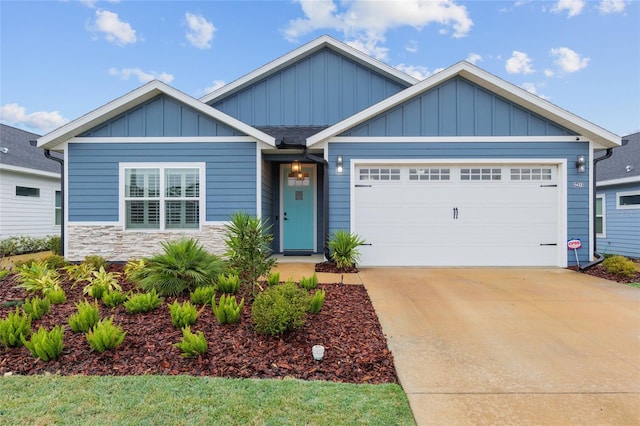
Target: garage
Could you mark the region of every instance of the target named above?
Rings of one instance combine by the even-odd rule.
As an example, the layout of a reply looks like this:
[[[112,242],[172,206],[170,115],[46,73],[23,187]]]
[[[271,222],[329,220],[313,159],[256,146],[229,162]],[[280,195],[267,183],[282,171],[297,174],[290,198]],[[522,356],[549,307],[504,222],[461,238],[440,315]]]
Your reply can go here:
[[[361,266],[559,266],[562,262],[560,250],[566,250],[560,236],[560,190],[557,164],[506,163],[424,163],[402,164],[391,163],[355,164],[352,193],[352,229],[364,239],[367,245],[361,247]]]

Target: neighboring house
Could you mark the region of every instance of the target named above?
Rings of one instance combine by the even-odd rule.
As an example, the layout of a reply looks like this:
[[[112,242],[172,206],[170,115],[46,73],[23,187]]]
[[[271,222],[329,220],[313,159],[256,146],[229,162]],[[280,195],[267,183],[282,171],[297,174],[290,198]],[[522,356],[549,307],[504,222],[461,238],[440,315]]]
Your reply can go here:
[[[20,236],[43,237],[51,235],[59,235],[61,226],[61,181],[60,177],[61,165],[57,162],[45,157],[43,150],[31,145],[29,141],[35,141],[40,135],[24,131],[4,124],[0,124],[0,240],[13,236]],[[56,157],[63,158],[58,153]]]
[[[361,247],[361,265],[498,266],[565,266],[576,262],[573,253],[568,257],[567,239],[580,238],[584,247],[577,251],[581,262],[592,260],[592,191],[590,165],[595,150],[619,146],[621,138],[469,63],[461,61],[421,82],[325,35],[197,100],[159,81],[153,81],[38,139],[39,147],[64,151],[66,168],[66,257],[77,261],[89,254],[98,254],[115,261],[157,253],[161,241],[185,235],[196,237],[212,252],[224,252],[224,226],[232,213],[239,210],[260,216],[272,225],[275,252],[289,254],[323,253],[326,235],[343,228],[361,235],[369,244]]]
[[[613,149],[611,157],[598,162],[596,175],[597,185],[596,208],[597,251],[603,254],[618,254],[634,258],[640,258],[640,132],[622,137],[627,140],[626,145]]]

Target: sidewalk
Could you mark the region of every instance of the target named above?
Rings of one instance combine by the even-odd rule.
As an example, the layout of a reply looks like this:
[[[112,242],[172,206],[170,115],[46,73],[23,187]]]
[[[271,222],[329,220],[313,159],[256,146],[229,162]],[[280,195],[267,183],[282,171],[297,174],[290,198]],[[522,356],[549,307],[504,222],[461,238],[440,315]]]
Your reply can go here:
[[[315,263],[302,263],[297,261],[294,263],[290,263],[285,260],[284,262],[279,259],[278,264],[272,269],[272,273],[280,272],[280,280],[284,281],[291,279],[298,282],[301,277],[308,277],[314,275]],[[319,283],[337,283],[363,285],[363,282],[358,273],[339,274],[319,272],[317,274]]]

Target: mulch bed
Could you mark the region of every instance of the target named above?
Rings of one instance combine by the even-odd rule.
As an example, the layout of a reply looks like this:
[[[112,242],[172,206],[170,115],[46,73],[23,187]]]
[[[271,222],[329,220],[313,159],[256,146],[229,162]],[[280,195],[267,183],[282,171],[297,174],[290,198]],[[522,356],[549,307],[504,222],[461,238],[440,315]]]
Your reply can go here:
[[[302,328],[279,337],[264,336],[254,331],[251,319],[250,303],[246,301],[240,322],[232,325],[219,325],[209,305],[202,311],[191,331],[203,331],[209,346],[205,354],[196,358],[184,358],[173,344],[181,340],[183,333],[172,326],[167,306],[177,298],[168,296],[161,307],[151,312],[142,314],[129,314],[122,306],[112,310],[100,304],[101,318],[114,317],[114,321],[127,332],[124,342],[117,350],[100,353],[92,351],[83,334],[72,332],[67,324],[67,318],[76,311],[74,303],[84,298],[81,283],[72,289],[68,281],[63,286],[67,294],[67,303],[52,306],[51,312],[31,324],[34,331],[41,325],[48,329],[58,324],[65,325],[64,351],[58,360],[45,362],[33,357],[25,347],[13,348],[0,347],[0,375],[11,374],[32,375],[48,373],[66,375],[185,375],[236,378],[292,378],[353,383],[398,383],[393,360],[365,287],[358,285],[320,284],[326,292],[324,307],[318,315],[308,315],[306,324]],[[6,307],[7,302],[26,299],[29,295],[16,286],[16,277],[12,275],[0,282],[0,318],[4,318],[16,307]],[[324,361],[315,361],[310,350],[314,344],[322,344],[326,347]],[[134,288],[130,283],[121,278],[120,282],[125,292]],[[122,265],[110,265],[110,271],[122,272]],[[188,300],[188,296],[179,296],[178,301]]]
[[[360,271],[355,267],[339,268],[334,261],[324,261],[315,265],[315,272],[336,273],[356,273]]]
[[[582,272],[583,273],[623,284],[637,283],[640,282],[640,268],[639,270],[634,277],[624,277],[612,274],[606,271],[602,264],[597,265]],[[575,266],[568,268],[574,270],[578,270],[578,266]],[[635,263],[640,267],[640,259]]]

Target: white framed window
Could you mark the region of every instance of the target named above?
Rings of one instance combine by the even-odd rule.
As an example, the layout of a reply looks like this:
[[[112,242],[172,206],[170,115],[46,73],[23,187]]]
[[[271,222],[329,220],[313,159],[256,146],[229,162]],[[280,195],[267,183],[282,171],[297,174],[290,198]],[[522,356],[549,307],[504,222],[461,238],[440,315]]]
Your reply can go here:
[[[16,186],[16,196],[29,197],[40,197],[40,189],[38,188],[26,187],[20,186]]]
[[[620,192],[616,193],[616,205],[617,209],[640,209],[640,191],[631,191],[629,192]]]
[[[122,198],[121,203],[121,216],[123,220],[125,229],[157,230],[188,229],[199,229],[203,220],[204,208],[203,185],[205,173],[204,163],[185,163],[139,164],[122,163],[120,167],[121,189]]]
[[[54,212],[54,225],[59,226],[57,225],[61,225],[62,221],[62,208],[61,191],[55,191]]]
[[[502,170],[499,168],[461,168],[460,171],[460,181],[501,181],[501,176]]]
[[[390,168],[382,167],[380,168],[361,168],[359,171],[359,181],[400,181],[400,168]]]
[[[596,194],[595,224],[596,236],[600,238],[606,237],[606,211],[605,194]]]
[[[449,181],[451,177],[450,168],[409,168],[409,181]]]

